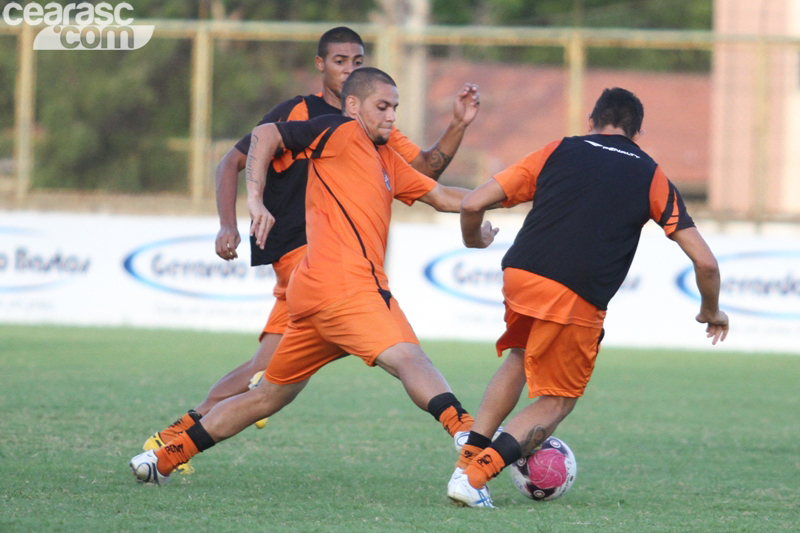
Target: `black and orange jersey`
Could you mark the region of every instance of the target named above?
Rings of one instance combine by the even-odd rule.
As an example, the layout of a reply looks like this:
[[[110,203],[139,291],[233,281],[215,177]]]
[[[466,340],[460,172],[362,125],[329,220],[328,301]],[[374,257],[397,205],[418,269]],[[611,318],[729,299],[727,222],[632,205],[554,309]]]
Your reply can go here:
[[[274,159],[268,167],[263,196],[264,205],[276,219],[263,249],[255,245],[255,238],[251,236],[251,262],[253,266],[271,264],[287,253],[306,244],[304,201],[308,171],[308,163],[306,159],[293,160],[288,156]],[[297,96],[278,105],[263,117],[257,125],[289,121],[303,121],[325,115],[341,115],[341,110],[327,103],[320,93],[315,95]],[[388,143],[409,163],[420,153],[420,149],[394,127]],[[248,154],[252,134],[247,133],[234,147],[244,154]]]
[[[284,122],[276,124],[287,150],[297,159],[310,160],[306,198],[306,228],[308,243],[306,255],[292,275],[287,292],[290,317],[297,318],[307,316],[337,301],[359,293],[377,290],[388,304],[389,289],[384,264],[393,197],[410,205],[437,186],[434,180],[416,171],[389,145],[375,146],[357,121],[347,117],[329,115],[302,122]]]
[[[637,248],[643,224],[654,219],[668,235],[677,230],[695,226],[677,189],[666,177],[655,161],[626,136],[594,134],[567,138],[554,142],[527,156],[494,177],[507,195],[506,207],[533,200],[533,205],[512,246],[503,258],[502,266],[524,270],[560,283],[599,309],[604,310],[625,279]]]

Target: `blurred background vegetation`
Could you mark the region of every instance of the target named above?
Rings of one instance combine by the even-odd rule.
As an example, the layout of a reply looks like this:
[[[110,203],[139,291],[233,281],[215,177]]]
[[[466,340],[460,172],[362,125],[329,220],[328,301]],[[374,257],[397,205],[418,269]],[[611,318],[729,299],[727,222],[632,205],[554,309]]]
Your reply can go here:
[[[142,50],[76,52],[44,51],[37,53],[36,154],[33,188],[59,188],[130,193],[186,190],[186,150],[175,149],[174,140],[189,136],[189,101],[192,41],[155,38]],[[713,0],[431,0],[430,24],[509,26],[674,29],[711,30]],[[213,113],[213,139],[236,139],[248,131],[270,107],[299,92],[290,72],[313,69],[315,46],[310,43],[268,43],[228,41],[216,43],[214,62]],[[202,0],[131,0],[135,19],[221,19],[251,21],[328,21],[335,24],[368,22],[380,17],[384,2],[369,0]],[[666,61],[663,53],[645,50],[589,49],[588,67],[704,72],[710,69],[710,53],[694,51],[674,52]],[[431,56],[560,65],[564,60],[561,48],[520,48],[432,47]],[[14,120],[15,37],[2,36],[0,46],[0,158],[11,158]]]

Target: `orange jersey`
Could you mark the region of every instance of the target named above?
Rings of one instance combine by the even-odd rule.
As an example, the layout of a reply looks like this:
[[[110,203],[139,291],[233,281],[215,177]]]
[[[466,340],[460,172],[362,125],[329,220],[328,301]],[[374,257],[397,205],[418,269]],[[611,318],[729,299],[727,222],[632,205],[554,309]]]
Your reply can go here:
[[[251,237],[251,262],[252,266],[273,263],[284,255],[306,244],[304,200],[308,170],[307,160],[295,160],[289,152],[273,159],[267,170],[263,199],[265,205],[275,218],[275,223],[263,250],[255,245],[254,237]],[[288,121],[303,121],[326,115],[341,115],[341,110],[329,104],[322,98],[322,92],[315,95],[298,96],[280,104],[264,116],[258,124],[272,123]],[[388,144],[410,163],[418,156],[421,150],[398,130],[393,127]],[[234,147],[244,154],[248,153],[252,135],[248,133]]]
[[[292,276],[288,290],[289,313],[292,318],[307,316],[337,301],[361,292],[379,291],[388,303],[388,280],[384,270],[384,258],[386,251],[392,199],[396,198],[409,205],[432,190],[437,182],[411,168],[395,150],[386,145],[376,146],[356,121],[346,117],[329,115],[302,122],[276,123],[286,148],[298,158],[310,159],[306,200],[306,230],[308,242],[307,254]]]
[[[410,163],[421,153],[421,148],[408,139],[404,134],[400,132],[397,128],[393,127],[387,144],[399,154],[406,162]]]
[[[406,162],[410,163],[421,153],[421,148],[411,141],[401,132],[393,126],[387,145],[396,151]],[[322,103],[315,103],[313,114],[309,114],[309,102],[312,97],[306,97],[303,101],[306,105],[297,105],[291,109],[286,121],[304,121],[325,114],[334,114],[329,111],[335,108],[324,103],[322,99],[322,93],[313,96]],[[272,163],[273,168],[279,172],[283,172],[293,164],[302,164],[303,160],[297,161],[289,151],[275,158]],[[263,119],[260,124],[266,123]],[[270,122],[279,122],[277,120]]]

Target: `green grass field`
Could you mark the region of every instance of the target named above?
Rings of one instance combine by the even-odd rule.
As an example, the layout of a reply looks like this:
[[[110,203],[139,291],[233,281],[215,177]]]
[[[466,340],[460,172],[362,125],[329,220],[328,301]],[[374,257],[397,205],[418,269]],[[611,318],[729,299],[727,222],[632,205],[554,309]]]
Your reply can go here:
[[[519,495],[505,472],[490,484],[497,510],[456,508],[444,494],[456,455],[450,439],[428,414],[414,408],[395,379],[350,357],[320,371],[296,402],[271,419],[265,430],[250,429],[195,458],[196,474],[178,477],[166,488],[136,485],[127,464],[147,436],[198,403],[218,376],[251,355],[256,339],[247,335],[108,329],[0,326],[0,531],[258,531],[281,532],[567,532],[578,531],[629,532],[650,531],[745,532],[800,531],[800,357],[603,349],[586,395],[555,434],[570,444],[578,459],[578,479],[570,492],[555,502],[533,503]],[[489,377],[498,364],[490,344],[422,342],[467,408],[474,412]]]

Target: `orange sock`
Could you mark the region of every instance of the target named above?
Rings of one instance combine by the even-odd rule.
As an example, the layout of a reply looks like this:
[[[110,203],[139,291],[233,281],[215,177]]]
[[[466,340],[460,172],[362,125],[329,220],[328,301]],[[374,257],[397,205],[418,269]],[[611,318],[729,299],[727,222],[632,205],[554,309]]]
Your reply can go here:
[[[165,429],[159,432],[159,435],[164,444],[172,440],[181,433],[192,427],[201,416],[194,411],[189,411]]]
[[[474,488],[479,489],[484,487],[488,481],[497,475],[506,465],[502,457],[495,449],[490,447],[486,449],[475,457],[463,471],[468,476],[470,485]]]
[[[457,431],[470,431],[474,422],[474,418],[465,411],[460,412],[453,406],[449,406],[443,411],[439,417],[439,421],[447,432],[453,437]]]
[[[199,452],[197,447],[192,439],[188,434],[184,432],[168,442],[162,447],[156,450],[155,453],[158,459],[158,469],[161,474],[167,476],[179,465],[186,462]]]
[[[472,461],[473,459],[483,451],[483,448],[468,444],[462,446],[460,453],[459,458],[455,466],[459,468],[465,469]]]

